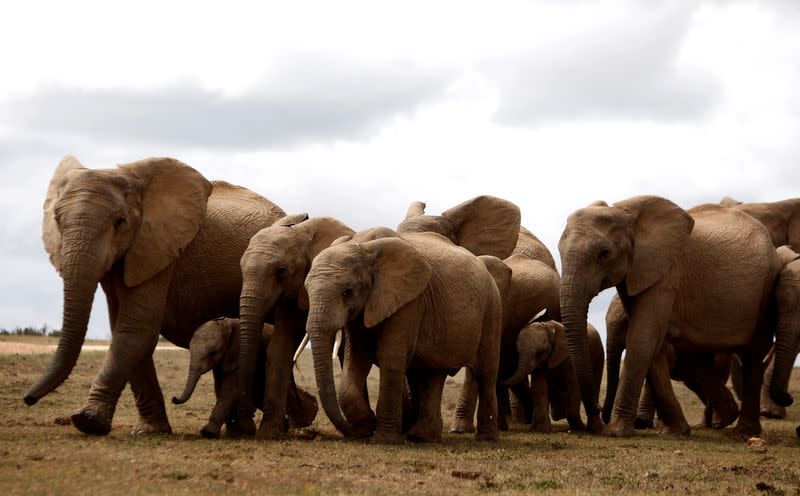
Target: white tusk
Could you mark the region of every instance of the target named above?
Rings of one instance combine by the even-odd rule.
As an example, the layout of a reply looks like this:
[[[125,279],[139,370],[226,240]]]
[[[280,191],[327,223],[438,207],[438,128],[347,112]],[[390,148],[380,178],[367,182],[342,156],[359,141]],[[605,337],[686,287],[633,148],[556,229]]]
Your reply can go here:
[[[547,308],[544,308],[541,310],[534,316],[529,320],[529,324],[534,322],[539,318],[543,316],[547,311]]]
[[[302,353],[310,340],[310,337],[308,333],[306,333],[301,343],[297,349],[294,355],[293,359],[293,363],[297,364],[296,363],[299,357]]]
[[[342,339],[342,330],[338,330],[340,331],[337,331],[333,348],[332,359],[334,359],[338,358],[338,352],[341,345]]]

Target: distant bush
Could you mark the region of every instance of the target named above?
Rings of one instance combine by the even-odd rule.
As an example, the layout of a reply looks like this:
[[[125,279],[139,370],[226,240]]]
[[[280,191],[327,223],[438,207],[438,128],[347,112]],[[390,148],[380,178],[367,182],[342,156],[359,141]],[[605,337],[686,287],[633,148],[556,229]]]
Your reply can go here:
[[[41,327],[34,327],[30,326],[22,327],[17,327],[12,330],[4,329],[0,329],[0,335],[32,336],[48,336],[59,337],[62,331],[55,329],[49,329],[46,324]]]

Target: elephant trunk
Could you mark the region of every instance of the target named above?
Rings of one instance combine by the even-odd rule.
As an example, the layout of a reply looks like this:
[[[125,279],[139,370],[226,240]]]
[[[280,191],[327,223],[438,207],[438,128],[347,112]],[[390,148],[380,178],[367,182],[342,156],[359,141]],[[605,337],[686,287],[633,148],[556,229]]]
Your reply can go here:
[[[320,400],[327,416],[338,430],[346,436],[353,436],[353,427],[344,417],[339,407],[333,376],[332,352],[334,334],[323,331],[318,324],[319,317],[310,316],[307,329],[311,339],[315,376]]]
[[[34,405],[40,399],[54,390],[66,380],[78,359],[85,337],[95,292],[100,276],[90,262],[92,251],[92,247],[86,247],[86,240],[75,240],[65,235],[63,247],[84,246],[81,250],[65,248],[62,252],[61,272],[64,280],[63,301],[63,317],[61,333],[57,349],[48,368],[28,390],[23,398],[26,405]]]
[[[260,405],[255,405],[253,395],[258,359],[263,331],[264,317],[267,307],[264,295],[263,289],[246,278],[240,299],[240,338],[239,361],[239,381],[240,409],[247,410],[246,414],[251,416],[253,407]]]
[[[590,360],[587,333],[587,321],[589,301],[588,292],[583,284],[579,284],[575,275],[582,273],[574,268],[565,267],[565,275],[560,292],[560,298],[563,322],[565,329],[571,360],[579,386],[584,407],[591,426],[598,427],[599,418],[593,373]]]
[[[196,366],[192,365],[189,370],[189,374],[183,391],[179,397],[173,396],[172,401],[173,404],[183,404],[191,397],[200,378],[204,372],[203,370]]]
[[[781,315],[776,326],[774,367],[769,387],[770,396],[773,402],[780,406],[786,407],[792,404],[793,400],[788,391],[788,387],[791,373],[800,343],[800,322],[795,315]],[[779,287],[778,291],[785,289]]]
[[[510,387],[520,383],[524,381],[527,377],[533,370],[533,368],[529,367],[526,362],[520,359],[516,370],[511,377],[504,382],[505,385]]]

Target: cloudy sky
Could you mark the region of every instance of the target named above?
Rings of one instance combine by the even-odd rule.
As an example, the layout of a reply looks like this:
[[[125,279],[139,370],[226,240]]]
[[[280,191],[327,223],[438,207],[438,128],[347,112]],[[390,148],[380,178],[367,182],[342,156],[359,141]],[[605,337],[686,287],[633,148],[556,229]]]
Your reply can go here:
[[[557,242],[569,213],[599,198],[611,202],[644,193],[664,195],[685,207],[730,196],[746,201],[769,201],[798,196],[800,189],[800,3],[793,1],[616,1],[396,2],[339,2],[214,3],[136,2],[123,7],[105,2],[17,3],[0,18],[1,74],[0,87],[0,253],[5,275],[0,282],[0,328],[30,325],[61,326],[61,281],[47,259],[41,241],[42,202],[52,171],[65,154],[75,154],[87,167],[108,167],[150,156],[170,155],[189,163],[208,177],[245,185],[276,202],[286,211],[335,216],[356,229],[382,225],[397,227],[410,201],[423,200],[434,214],[477,194],[493,194],[516,202],[523,211],[523,222],[557,254]],[[97,296],[88,336],[109,336],[104,298]],[[609,291],[593,302],[590,320],[602,328]]]

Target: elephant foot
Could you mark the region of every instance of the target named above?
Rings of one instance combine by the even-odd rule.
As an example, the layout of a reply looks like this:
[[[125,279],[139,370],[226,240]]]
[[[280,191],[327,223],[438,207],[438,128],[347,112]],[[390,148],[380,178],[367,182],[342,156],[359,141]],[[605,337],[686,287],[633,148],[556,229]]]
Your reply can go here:
[[[718,411],[714,411],[711,424],[711,427],[717,430],[723,429],[734,423],[739,417],[739,413],[738,408],[734,411],[726,411],[722,412]]]
[[[650,418],[636,417],[634,421],[634,429],[641,429],[639,430],[648,429],[652,429],[654,426],[654,421]]]
[[[495,429],[493,430],[485,429],[487,430],[479,430],[476,434],[475,439],[478,441],[496,442],[499,441],[499,431]]]
[[[678,436],[690,436],[691,432],[691,428],[687,422],[683,422],[673,426],[664,425],[662,431],[667,434]]]
[[[582,431],[586,429],[586,427],[582,420],[579,418],[576,419],[568,420],[569,429],[572,431]]]
[[[402,433],[398,432],[394,432],[380,431],[381,430],[375,432],[371,439],[371,443],[376,444],[405,444],[405,437]]]
[[[508,431],[509,429],[509,425],[507,420],[506,415],[502,414],[498,416],[498,429],[501,431]]]
[[[106,435],[110,432],[111,426],[111,422],[113,415],[113,409],[101,409],[87,406],[80,409],[71,415],[71,420],[74,426],[83,433],[91,435]]]
[[[172,430],[170,424],[166,419],[157,421],[153,420],[145,420],[141,419],[131,430],[130,433],[134,435],[163,434],[172,434]]]
[[[534,421],[531,425],[530,430],[531,432],[542,433],[549,433],[553,432],[553,426],[548,422],[538,422]]]
[[[432,421],[422,422],[418,421],[407,434],[408,440],[415,442],[429,442],[431,443],[440,442],[442,438],[442,423],[441,420],[437,423]]]
[[[745,420],[740,416],[739,420],[737,424],[734,428],[734,432],[746,436],[756,436],[760,435],[762,431],[761,426],[759,421],[754,422]]]
[[[762,417],[773,419],[782,419],[786,418],[786,412],[785,408],[774,404],[770,404],[772,405],[762,406],[760,413]]]
[[[256,434],[256,439],[267,440],[276,440],[285,438],[288,430],[288,420],[285,418],[279,420],[263,419]]]
[[[592,415],[587,418],[587,422],[586,431],[591,433],[600,434],[604,433],[605,425],[601,419],[599,415]]]
[[[452,433],[462,434],[474,432],[474,428],[473,424],[465,419],[460,418],[456,418],[450,427],[449,432]]]
[[[314,421],[318,412],[318,405],[317,400],[313,395],[298,387],[296,390],[296,395],[290,395],[290,399],[287,403],[287,415],[290,427],[295,429],[307,427]]]
[[[212,439],[216,439],[220,437],[221,427],[214,425],[208,424],[202,428],[200,432],[201,436],[205,438]],[[230,433],[230,429],[228,429],[227,433]]]
[[[635,431],[632,425],[629,425],[619,420],[615,420],[611,419],[613,420],[607,425],[605,427],[602,432],[603,436],[616,437],[632,437]]]

